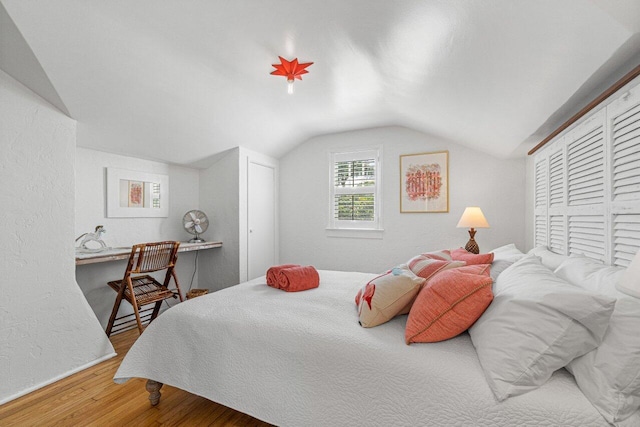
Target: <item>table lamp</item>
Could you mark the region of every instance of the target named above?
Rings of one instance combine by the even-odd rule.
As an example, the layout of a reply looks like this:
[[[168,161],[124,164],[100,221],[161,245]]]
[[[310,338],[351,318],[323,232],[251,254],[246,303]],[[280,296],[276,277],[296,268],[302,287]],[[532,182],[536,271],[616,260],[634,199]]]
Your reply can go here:
[[[457,225],[457,228],[470,228],[469,232],[470,238],[465,247],[467,251],[475,254],[479,254],[479,248],[474,238],[476,232],[475,228],[488,228],[490,227],[480,208],[478,207],[466,207],[464,212]]]

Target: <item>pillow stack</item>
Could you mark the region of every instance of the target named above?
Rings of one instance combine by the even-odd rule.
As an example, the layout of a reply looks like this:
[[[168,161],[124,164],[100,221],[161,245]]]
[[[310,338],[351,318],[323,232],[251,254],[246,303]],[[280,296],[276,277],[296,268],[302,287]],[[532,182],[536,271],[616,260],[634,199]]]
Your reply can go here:
[[[565,366],[574,359],[594,349],[601,343],[615,304],[615,299],[597,293],[583,290],[564,281],[543,265],[538,257],[530,255],[516,262],[499,276],[494,287],[494,300],[479,320],[470,328],[469,332],[490,387],[499,401],[537,388],[549,379],[553,372]]]
[[[491,302],[493,296],[491,288],[490,265],[493,259],[493,254],[472,254],[463,249],[447,250],[420,254],[410,259],[407,263],[397,267],[373,279],[358,292],[355,299],[361,327],[373,327],[386,322],[398,315],[409,313],[405,334],[406,343],[442,341],[454,337],[467,330],[484,311]]]
[[[640,287],[640,275],[634,272],[634,263],[628,269],[606,266],[597,261],[584,257],[570,257],[555,270],[556,275],[566,280],[577,287],[597,292],[617,299],[607,330],[599,347],[570,362],[567,368],[574,376],[580,389],[607,421],[617,426],[640,426],[640,334],[638,330],[640,323],[640,300],[617,290],[616,286],[633,282],[636,287]]]

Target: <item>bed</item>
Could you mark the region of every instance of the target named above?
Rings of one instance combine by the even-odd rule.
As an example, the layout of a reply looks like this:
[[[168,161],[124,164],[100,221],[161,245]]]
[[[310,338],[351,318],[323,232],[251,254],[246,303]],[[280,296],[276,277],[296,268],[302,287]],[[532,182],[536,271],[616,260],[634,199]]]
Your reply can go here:
[[[558,370],[539,389],[498,402],[489,387],[468,332],[440,343],[406,345],[403,338],[407,316],[403,315],[374,328],[363,328],[358,324],[354,298],[357,291],[376,275],[354,272],[320,271],[320,287],[302,292],[288,293],[267,286],[263,277],[179,304],[158,317],[139,338],[126,356],[114,378],[119,383],[133,377],[150,379],[150,384],[169,384],[279,426],[363,425],[426,426],[460,425],[489,426],[535,425],[544,426],[604,426],[609,425],[579,389],[572,375],[564,369]]]

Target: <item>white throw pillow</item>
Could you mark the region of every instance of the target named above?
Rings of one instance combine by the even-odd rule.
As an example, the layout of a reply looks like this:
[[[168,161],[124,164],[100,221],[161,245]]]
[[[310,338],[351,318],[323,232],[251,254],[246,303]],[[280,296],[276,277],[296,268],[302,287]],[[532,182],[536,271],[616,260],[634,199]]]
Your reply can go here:
[[[578,258],[570,257],[557,268],[556,274],[573,284],[592,290],[596,290],[617,300],[608,328],[599,347],[572,361],[567,368],[574,376],[581,390],[607,421],[616,425],[639,425],[631,423],[633,419],[640,419],[638,412],[640,408],[640,334],[638,330],[640,323],[640,300],[621,293],[615,289],[615,285],[625,274],[624,268],[606,266],[595,260],[582,257]]]
[[[529,251],[528,254],[532,254],[537,256],[541,258],[542,265],[543,265],[551,270],[555,270],[562,262],[568,258],[568,256],[555,253],[549,250],[547,246],[538,246]]]
[[[538,257],[530,255],[515,263],[501,274],[494,285],[494,300],[485,312],[469,330],[470,335],[490,387],[499,402],[534,389],[545,383],[554,371],[563,367],[572,360],[590,351],[599,345],[606,330],[615,303],[614,299],[578,288],[557,277],[552,271],[542,265]]]
[[[489,252],[494,253],[494,261],[499,260],[504,260],[508,261],[513,262],[517,261],[527,255],[522,252],[512,243],[512,244],[505,245],[497,248]]]

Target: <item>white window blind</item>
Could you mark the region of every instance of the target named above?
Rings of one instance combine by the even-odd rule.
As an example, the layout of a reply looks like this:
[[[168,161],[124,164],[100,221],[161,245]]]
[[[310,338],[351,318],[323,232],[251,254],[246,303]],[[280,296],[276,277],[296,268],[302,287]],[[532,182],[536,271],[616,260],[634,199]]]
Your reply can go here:
[[[636,200],[640,199],[640,104],[617,117],[613,121],[613,198],[615,201],[626,200]]]
[[[331,215],[330,228],[361,229],[376,229],[380,228],[381,187],[380,182],[380,149],[370,149],[369,150],[331,153]]]

